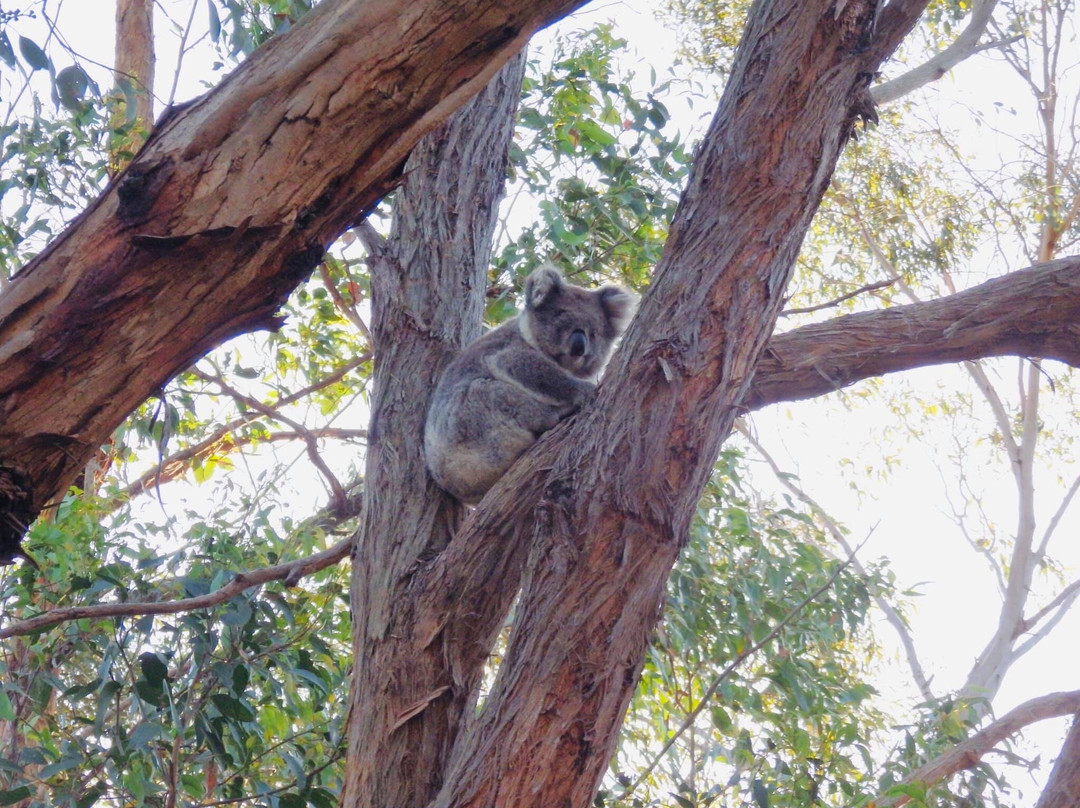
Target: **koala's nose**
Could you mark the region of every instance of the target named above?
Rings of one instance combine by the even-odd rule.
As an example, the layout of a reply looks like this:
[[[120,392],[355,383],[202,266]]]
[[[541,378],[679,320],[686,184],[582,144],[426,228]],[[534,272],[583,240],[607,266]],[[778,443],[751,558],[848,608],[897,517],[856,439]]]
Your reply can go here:
[[[587,339],[585,333],[581,330],[574,330],[570,336],[569,347],[571,356],[575,357],[579,357],[585,354],[587,347]]]

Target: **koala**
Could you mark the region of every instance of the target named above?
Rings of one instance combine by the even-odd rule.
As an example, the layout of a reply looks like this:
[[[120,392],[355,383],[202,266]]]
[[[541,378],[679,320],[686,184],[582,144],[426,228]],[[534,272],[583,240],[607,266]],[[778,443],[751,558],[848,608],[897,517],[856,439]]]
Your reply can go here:
[[[445,369],[433,393],[425,424],[424,447],[428,469],[437,484],[465,504],[475,504],[541,435],[578,409],[589,397],[617,339],[624,331],[636,308],[637,296],[623,288],[609,285],[593,291],[568,283],[556,268],[547,265],[530,273],[524,286],[525,311],[473,342]]]

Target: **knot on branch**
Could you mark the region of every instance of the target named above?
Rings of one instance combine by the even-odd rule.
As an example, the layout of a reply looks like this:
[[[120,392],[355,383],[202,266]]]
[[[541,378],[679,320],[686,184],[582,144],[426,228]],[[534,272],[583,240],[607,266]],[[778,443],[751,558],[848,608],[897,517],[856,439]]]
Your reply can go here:
[[[121,221],[129,224],[145,219],[148,215],[161,190],[172,176],[174,162],[171,156],[163,159],[147,163],[137,162],[128,167],[118,182],[117,187],[118,208],[117,214]]]

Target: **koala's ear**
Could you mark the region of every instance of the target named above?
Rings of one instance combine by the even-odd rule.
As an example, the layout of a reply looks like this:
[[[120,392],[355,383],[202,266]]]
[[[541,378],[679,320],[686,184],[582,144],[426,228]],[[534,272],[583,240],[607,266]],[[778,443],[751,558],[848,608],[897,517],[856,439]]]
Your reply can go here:
[[[618,286],[604,286],[598,290],[600,301],[605,313],[612,323],[616,333],[620,334],[625,330],[636,311],[639,296],[630,291]]]
[[[536,309],[548,302],[561,290],[564,282],[563,278],[558,269],[551,265],[545,265],[531,272],[525,282],[525,304],[527,309]]]

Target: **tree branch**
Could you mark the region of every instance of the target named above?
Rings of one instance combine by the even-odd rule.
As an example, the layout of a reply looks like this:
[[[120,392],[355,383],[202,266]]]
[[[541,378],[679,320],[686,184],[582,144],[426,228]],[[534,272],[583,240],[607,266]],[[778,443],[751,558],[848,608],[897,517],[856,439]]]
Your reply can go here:
[[[1080,690],[1076,691],[1053,693],[1027,701],[937,758],[920,767],[902,782],[902,786],[920,784],[930,787],[960,771],[974,767],[986,753],[998,743],[1033,723],[1051,718],[1080,712]],[[900,795],[896,796],[883,796],[873,802],[880,808],[893,808],[909,802],[911,797]],[[895,793],[897,787],[893,787],[887,794]]]
[[[1057,527],[1075,496],[1080,489],[1080,473],[1074,479],[1072,483],[1049,522],[1043,534],[1043,536],[1036,551],[1040,558],[1044,556],[1048,550],[1048,546]]]
[[[1034,808],[1075,808],[1080,790],[1080,714],[1077,714],[1067,735],[1059,755],[1049,776],[1045,788]]]
[[[1076,579],[1068,585],[1045,606],[1030,617],[1023,620],[1018,627],[1018,635],[1029,631],[1047,616],[1053,610],[1066,608],[1080,593],[1080,579]]]
[[[897,77],[872,88],[871,93],[876,104],[887,104],[915,90],[940,78],[959,63],[979,50],[979,40],[989,25],[997,0],[975,0],[970,20],[965,28],[950,45],[920,65]]]
[[[748,411],[774,403],[804,399],[838,390],[859,380],[928,365],[1006,355],[1055,359],[1080,367],[1080,257],[1071,257],[1032,266],[958,293],[930,301],[871,312],[848,315],[774,336],[759,363],[751,388],[742,402]]]
[[[194,461],[216,454],[227,454],[251,443],[264,443],[302,439],[307,439],[305,435],[295,431],[274,432],[263,435],[248,435],[238,436],[223,428],[215,431],[211,437],[176,452],[165,458],[152,469],[145,472],[133,482],[119,491],[114,499],[110,500],[110,505],[117,506],[140,495],[149,489],[172,481],[180,477],[190,469]],[[307,431],[312,437],[345,440],[367,439],[368,431],[338,428],[317,428]]]
[[[237,573],[229,583],[210,593],[174,601],[158,602],[133,602],[98,604],[53,609],[33,617],[22,620],[0,630],[0,639],[31,634],[67,621],[79,619],[102,619],[110,617],[172,614],[206,608],[219,604],[246,590],[276,580],[282,580],[292,587],[301,578],[333,565],[349,555],[353,542],[351,538],[340,541],[328,549],[304,558],[252,571]]]
[[[779,317],[787,317],[799,314],[805,314],[835,307],[844,302],[867,292],[879,290],[895,284],[899,278],[894,277],[861,286],[852,291],[832,300],[819,304],[806,307],[785,309],[780,313]]]
[[[234,399],[258,411],[263,415],[292,427],[302,438],[305,442],[309,459],[323,477],[331,492],[337,510],[344,510],[347,499],[344,488],[319,454],[317,436],[303,424],[282,414],[279,410],[266,405],[254,397],[248,396],[235,389],[218,374],[210,374],[195,368],[191,372],[199,378],[215,384],[225,393]]]
[[[453,0],[417,0],[409,4],[406,26],[398,4],[384,0],[327,0],[252,54],[212,92],[164,116],[134,161],[64,233],[6,284],[0,307],[0,475],[18,485],[13,500],[0,502],[0,546],[17,545],[18,528],[66,488],[126,415],[179,371],[230,336],[281,324],[277,311],[290,292],[316,267],[327,246],[395,186],[401,166],[419,139],[484,86],[534,31],[573,10],[582,0],[506,0],[495,5]],[[80,395],[56,396],[76,379]]]

